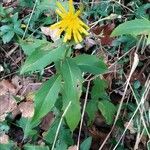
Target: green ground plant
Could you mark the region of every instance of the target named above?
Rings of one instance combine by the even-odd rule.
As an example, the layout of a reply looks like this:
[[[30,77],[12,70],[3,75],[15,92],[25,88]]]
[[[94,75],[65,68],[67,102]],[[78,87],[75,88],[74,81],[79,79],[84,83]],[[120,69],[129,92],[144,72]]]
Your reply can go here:
[[[33,75],[42,77],[45,68],[48,67],[53,68],[54,74],[46,79],[38,90],[34,94],[34,114],[32,118],[20,117],[14,124],[23,130],[22,148],[25,150],[50,150],[67,150],[69,146],[76,145],[76,141],[80,142],[80,132],[82,128],[84,116],[87,114],[86,126],[91,126],[94,121],[96,112],[100,112],[108,126],[112,126],[120,104],[114,104],[111,100],[110,96],[107,91],[109,83],[103,78],[103,75],[108,73],[109,69],[102,57],[94,53],[90,54],[75,54],[75,47],[79,41],[83,45],[82,38],[86,38],[80,31],[78,36],[72,32],[70,36],[65,34],[66,29],[65,27],[59,39],[55,41],[47,39],[47,37],[40,31],[40,26],[44,26],[48,27],[57,21],[58,21],[58,17],[55,13],[56,8],[57,9],[55,0],[31,1],[19,0],[19,6],[16,11],[9,8],[5,8],[0,4],[0,31],[1,39],[0,43],[7,44],[14,42],[21,48],[25,57],[25,61],[19,69],[20,75],[27,76],[31,76]],[[140,1],[135,1],[131,7],[130,11],[134,10],[126,21],[119,17],[122,13],[124,8],[118,2],[106,0],[101,3],[86,8],[81,17],[84,21],[91,18],[98,21],[92,24],[92,26],[102,24],[106,21],[110,22],[115,19],[118,19],[119,24],[112,32],[111,37],[118,37],[112,41],[112,47],[109,53],[115,56],[117,48],[123,45],[123,51],[128,52],[131,47],[135,46],[141,37],[145,40],[145,45],[150,45],[150,24],[149,17],[145,11],[150,8],[150,4],[144,4],[142,5]],[[132,85],[129,85],[132,90],[133,87],[133,96],[137,103],[133,103],[123,104],[123,109],[131,110],[126,119],[130,119],[136,111],[139,106],[140,101],[145,93],[146,85],[142,86],[138,80]],[[42,134],[42,140],[45,146],[40,146],[36,143],[40,135],[40,131],[39,126],[42,120],[49,112],[53,112],[55,119],[54,121],[47,131]],[[138,117],[138,113],[132,121],[137,133],[140,132],[142,127],[144,128],[143,134],[149,135],[149,126],[147,129],[140,121],[140,129],[137,125]],[[92,142],[92,137],[88,135],[86,137],[80,145],[81,150],[89,150]],[[11,120],[9,117],[0,126],[0,133],[8,133]],[[4,150],[21,149],[12,141],[8,144],[0,144],[0,149]],[[26,15],[25,17],[19,18],[22,14],[17,13],[23,8],[27,8],[31,10],[31,14]],[[123,121],[119,118],[116,126],[122,131],[124,131],[124,127],[120,125]],[[79,130],[79,135],[77,140],[75,141],[73,137],[76,130]],[[128,58],[118,62],[122,65],[130,61]],[[62,2],[62,5],[68,9],[68,2]],[[148,118],[148,111],[144,111],[144,118]],[[112,146],[116,146],[117,140],[111,141]],[[124,145],[119,144],[119,148],[125,150]],[[91,2],[84,0],[83,5]],[[115,15],[114,19],[111,14]],[[137,8],[138,5],[141,6]],[[90,76],[91,78],[86,78]]]

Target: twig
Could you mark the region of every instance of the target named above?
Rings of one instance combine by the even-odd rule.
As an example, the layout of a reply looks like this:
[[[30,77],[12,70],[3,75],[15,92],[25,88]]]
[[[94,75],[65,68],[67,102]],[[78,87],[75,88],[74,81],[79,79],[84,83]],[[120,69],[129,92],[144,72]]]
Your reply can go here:
[[[100,19],[90,24],[89,26],[92,26],[89,28],[91,28],[95,27],[98,23],[106,20],[111,20],[115,19],[119,17],[119,15],[115,14],[110,14],[110,15],[104,18],[100,18]]]
[[[124,5],[119,2],[115,0],[111,0],[111,1],[116,3],[126,9],[133,13],[134,13],[134,11]]]
[[[148,82],[146,86],[146,88],[142,96],[141,100],[136,109],[134,112],[134,113],[131,118],[126,127],[123,133],[117,143],[113,149],[114,150],[116,149],[120,142],[122,138],[125,134],[132,121],[139,109],[142,103],[143,105],[145,101],[150,90],[150,81],[148,77]]]
[[[55,136],[54,141],[52,147],[52,149],[50,150],[54,150],[55,145],[59,132],[63,119],[67,112],[71,104],[71,101],[70,101],[67,106],[65,110],[64,109],[64,113],[63,113],[58,126]]]
[[[81,117],[80,125],[78,137],[77,148],[77,150],[79,150],[80,143],[80,139],[82,127],[84,116],[87,102],[89,92],[90,82],[92,81],[88,81],[87,89],[86,92],[85,99],[83,107],[83,109]]]
[[[143,129],[140,135],[140,133],[137,134],[136,141],[134,146],[134,150],[137,150],[138,148],[138,146],[143,135],[145,130]]]
[[[13,52],[20,46],[16,45],[15,46],[15,47],[8,52],[6,56],[6,57],[10,57]]]
[[[17,73],[19,73],[19,71],[15,71],[15,72],[8,74],[2,77],[0,77],[0,80],[4,79]]]
[[[128,51],[125,53],[120,57],[119,57],[117,61],[116,61],[112,64],[111,65],[109,68],[109,69],[113,66],[120,60],[133,50],[135,47],[136,46],[133,47]]]
[[[25,36],[27,31],[32,17],[36,7],[36,5],[38,1],[39,0],[36,0],[34,4],[34,6],[29,19],[28,22],[28,24],[27,25],[24,33],[22,38],[23,40]]]
[[[139,106],[139,110],[141,117],[142,122],[145,129],[149,138],[150,138],[150,133],[149,132],[146,124],[143,116],[143,109],[145,109],[144,103],[143,106],[140,108]],[[129,82],[129,86],[131,90],[136,101],[137,105],[139,105],[138,100],[134,91],[130,83]]]
[[[121,100],[117,113],[112,127],[111,130],[103,142],[99,149],[100,150],[101,150],[106,142],[110,136],[115,126],[119,116],[123,103],[124,99],[126,95],[126,94],[129,84],[131,77],[137,66],[139,61],[138,56],[135,52],[134,60],[130,73],[128,78],[126,84],[125,88],[124,93]]]
[[[7,58],[7,54],[8,54],[2,46],[0,46],[0,48],[6,55]],[[15,64],[15,60],[10,56],[8,56],[14,63]],[[19,68],[18,64],[15,65],[18,67]]]

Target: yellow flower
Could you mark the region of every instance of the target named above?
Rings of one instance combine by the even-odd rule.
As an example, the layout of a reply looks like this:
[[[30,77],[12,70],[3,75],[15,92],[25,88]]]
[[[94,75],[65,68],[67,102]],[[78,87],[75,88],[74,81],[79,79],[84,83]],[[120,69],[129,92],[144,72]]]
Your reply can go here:
[[[65,10],[63,6],[62,7],[61,3],[57,2],[57,6],[58,8],[56,9],[56,13],[61,17],[61,21],[60,21],[56,23],[49,28],[54,29],[58,29],[58,33],[59,35],[64,31],[65,31],[64,42],[68,41],[66,40],[71,40],[72,38],[73,37],[76,43],[78,43],[82,41],[83,40],[82,35],[83,34],[88,35],[87,29],[88,31],[89,27],[79,18],[79,16],[81,12],[81,10],[79,10],[75,12],[75,9],[73,5],[73,0],[69,0],[69,11]]]

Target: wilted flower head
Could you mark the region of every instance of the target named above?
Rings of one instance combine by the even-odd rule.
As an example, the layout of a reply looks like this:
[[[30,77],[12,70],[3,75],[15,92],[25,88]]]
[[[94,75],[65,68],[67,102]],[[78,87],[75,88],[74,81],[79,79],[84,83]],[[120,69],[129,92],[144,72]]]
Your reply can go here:
[[[89,27],[79,18],[79,16],[81,12],[81,10],[79,10],[75,12],[75,9],[73,5],[73,1],[71,0],[69,0],[69,9],[68,11],[65,9],[64,8],[61,4],[62,3],[57,2],[57,6],[58,8],[56,9],[56,13],[61,17],[61,21],[60,21],[56,23],[49,28],[54,29],[58,29],[58,34],[60,34],[64,31],[65,32],[64,41],[65,43],[67,40],[71,40],[72,38],[73,37],[76,43],[78,43],[82,41],[83,40],[82,35],[85,34],[83,35],[88,35],[87,29],[88,31]]]

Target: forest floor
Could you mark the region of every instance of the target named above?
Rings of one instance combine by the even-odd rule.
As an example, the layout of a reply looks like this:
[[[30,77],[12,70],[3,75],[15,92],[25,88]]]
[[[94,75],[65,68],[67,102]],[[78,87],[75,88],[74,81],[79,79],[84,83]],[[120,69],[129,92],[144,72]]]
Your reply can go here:
[[[48,42],[54,44],[56,39],[63,38],[58,36],[48,27],[58,21],[58,17],[55,12],[56,8],[55,6],[56,0],[4,0],[0,5],[0,150],[15,150],[19,149],[30,150],[46,150],[50,149],[61,150],[76,150],[79,142],[81,150],[96,150],[100,149],[107,150],[150,150],[150,71],[150,44],[146,44],[150,35],[142,34],[137,36],[133,35],[129,35],[129,28],[125,28],[128,32],[120,36],[110,36],[115,28],[126,21],[130,21],[136,18],[140,20],[144,18],[150,20],[150,1],[146,0],[91,0],[82,0],[83,6],[82,15],[82,19],[89,27],[89,33],[80,44],[73,44],[70,57],[74,58],[84,54],[86,55],[94,55],[100,58],[107,67],[106,71],[102,71],[101,75],[89,73],[82,74],[83,80],[83,90],[80,99],[81,111],[84,115],[80,122],[73,132],[71,130],[72,128],[67,124],[63,114],[65,115],[64,105],[59,101],[63,97],[63,93],[57,98],[56,107],[52,108],[49,112],[42,116],[34,129],[31,127],[30,120],[33,116],[35,112],[39,114],[40,108],[35,108],[35,95],[42,85],[53,76],[59,73],[59,64],[51,63],[40,69],[40,65],[43,66],[42,61],[46,61],[46,56],[43,60],[41,52],[41,60],[37,65],[38,71],[30,69],[30,65],[34,64],[34,61],[24,69],[24,73],[29,70],[27,74],[20,74],[22,67],[28,59],[36,49],[40,50],[48,45]],[[80,9],[80,1],[74,0],[75,9]],[[133,24],[133,28],[138,32],[138,24]],[[35,53],[34,57],[40,60],[40,54]],[[57,95],[56,90],[52,91],[54,97]],[[64,1],[63,7],[67,7],[67,1]],[[73,81],[79,75],[77,71]],[[146,29],[143,23],[143,33]],[[106,99],[109,103],[103,103]],[[147,26],[149,34],[150,28]],[[65,74],[64,69],[61,74]],[[77,116],[72,116],[72,118],[77,118]],[[40,97],[42,94],[36,94]],[[61,126],[59,130],[59,122]],[[71,110],[76,112],[76,109]],[[80,124],[82,127],[80,131]],[[71,92],[71,86],[69,92]]]

